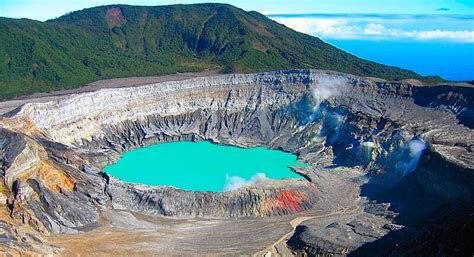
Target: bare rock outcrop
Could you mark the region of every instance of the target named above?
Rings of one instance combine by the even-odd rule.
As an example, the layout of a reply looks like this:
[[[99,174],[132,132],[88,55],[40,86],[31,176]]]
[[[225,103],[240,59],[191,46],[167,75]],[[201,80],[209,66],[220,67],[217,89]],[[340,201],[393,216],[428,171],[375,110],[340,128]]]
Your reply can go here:
[[[127,88],[105,89],[71,96],[65,99],[43,103],[29,103],[3,116],[0,120],[0,154],[3,183],[0,200],[12,218],[39,233],[75,233],[100,227],[100,209],[124,209],[147,215],[159,215],[179,217],[261,217],[291,215],[310,210],[327,208],[327,197],[318,185],[317,171],[328,164],[367,171],[371,180],[390,187],[409,181],[406,185],[415,183],[425,195],[436,198],[439,203],[448,201],[463,206],[472,205],[474,194],[474,136],[472,125],[474,87],[440,86],[427,87],[401,82],[387,82],[327,71],[307,70],[293,70],[253,74],[238,74],[199,78]],[[263,146],[295,153],[313,168],[298,170],[308,179],[293,179],[255,185],[224,193],[194,192],[168,187],[152,187],[121,182],[101,172],[103,167],[117,160],[124,151],[162,142],[183,140],[209,140],[215,143],[246,147]],[[396,227],[369,213],[344,222],[321,227],[308,221],[298,228],[292,246],[294,250],[317,254],[335,253],[344,254],[354,250],[362,244],[382,238]],[[345,241],[336,235],[351,230],[353,241]],[[326,232],[336,233],[334,238],[323,238]]]

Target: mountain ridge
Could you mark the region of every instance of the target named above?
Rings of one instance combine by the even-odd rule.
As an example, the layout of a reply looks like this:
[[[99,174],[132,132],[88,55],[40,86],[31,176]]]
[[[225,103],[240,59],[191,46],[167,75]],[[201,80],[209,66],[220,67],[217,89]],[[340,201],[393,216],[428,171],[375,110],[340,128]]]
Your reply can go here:
[[[297,32],[284,26],[255,11],[248,12],[227,4],[195,4],[189,5],[147,6],[115,5],[100,6],[72,12],[58,18],[42,22],[32,20],[0,18],[0,36],[6,39],[0,45],[0,99],[6,99],[38,92],[43,92],[74,88],[94,80],[121,77],[159,75],[180,72],[192,72],[210,70],[216,70],[224,73],[235,72],[245,73],[298,68],[311,68],[333,70],[361,76],[379,77],[390,80],[398,80],[412,78],[430,83],[442,81],[439,77],[424,77],[414,72],[361,59],[324,42],[318,38]]]

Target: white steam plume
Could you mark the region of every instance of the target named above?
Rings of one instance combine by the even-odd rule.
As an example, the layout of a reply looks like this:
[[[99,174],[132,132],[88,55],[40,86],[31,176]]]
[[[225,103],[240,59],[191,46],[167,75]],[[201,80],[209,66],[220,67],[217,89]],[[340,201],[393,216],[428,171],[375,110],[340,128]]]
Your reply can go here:
[[[372,156],[373,149],[376,147],[375,143],[371,141],[365,141],[360,144],[361,148],[362,154],[367,160],[371,160]]]
[[[327,136],[328,132],[332,131],[336,133],[332,136],[338,137],[337,136],[339,132],[339,129],[344,120],[344,116],[334,112],[323,112],[323,125],[320,132],[320,136]]]
[[[332,97],[339,95],[342,91],[346,89],[346,81],[340,78],[334,77],[325,77],[323,78],[318,78],[315,80],[315,84],[312,90],[312,94],[315,101],[315,106],[313,107],[313,111],[316,112],[323,101]]]
[[[314,104],[311,115],[306,119],[305,119],[303,127],[310,123],[311,123],[320,117],[322,115],[318,111],[321,103],[325,100],[338,95],[344,90],[345,90],[347,85],[343,79],[335,77],[324,77],[315,79],[315,82],[311,90],[314,101]],[[333,117],[342,122],[342,116],[338,117]]]
[[[361,146],[368,148],[373,148],[375,147],[375,143],[370,141],[365,141],[367,142],[363,142],[362,141]]]
[[[224,191],[230,191],[235,190],[246,185],[253,184],[254,184],[263,180],[266,179],[266,175],[263,173],[257,173],[251,177],[248,181],[245,179],[241,177],[237,176],[232,176],[226,175],[226,182],[224,186]]]
[[[427,145],[425,141],[420,138],[416,137],[411,139],[408,143],[404,145],[404,149],[408,152],[408,160],[403,161],[403,160],[398,163],[399,167],[401,167],[404,176],[409,173],[416,169],[416,167],[421,156],[423,152],[423,150],[427,148]]]

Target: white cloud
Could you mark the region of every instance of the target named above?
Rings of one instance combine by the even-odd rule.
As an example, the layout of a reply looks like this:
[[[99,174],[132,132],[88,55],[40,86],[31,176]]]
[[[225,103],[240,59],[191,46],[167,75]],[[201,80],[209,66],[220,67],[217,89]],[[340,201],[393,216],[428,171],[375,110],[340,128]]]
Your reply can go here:
[[[404,27],[408,26],[400,26],[400,20],[378,19],[371,19],[363,20],[359,17],[354,18],[348,17],[277,17],[273,16],[274,20],[287,26],[297,31],[312,35],[326,39],[353,39],[376,40],[393,40],[397,39],[420,40],[442,40],[474,43],[474,31],[468,28],[460,29],[449,29],[451,30],[433,28],[427,29],[415,29],[397,28],[397,26]],[[411,20],[412,27],[416,27],[417,20]]]
[[[474,42],[474,31],[469,31],[465,30],[461,31],[453,31],[437,30],[434,30],[430,31],[418,31],[408,32],[408,35],[422,40],[437,39],[449,39],[457,41],[472,42]]]
[[[265,11],[260,11],[261,14],[266,15],[279,15],[284,13],[273,11],[267,11],[263,10]]]
[[[274,18],[274,20],[280,23],[297,31],[308,34],[329,38],[353,38],[357,36],[356,29],[357,31],[357,27],[351,26],[348,25],[347,21],[338,19],[314,18],[309,18],[302,17],[298,18]]]
[[[381,24],[369,23],[369,24],[365,26],[364,31],[365,34],[370,35],[381,35],[384,33],[385,27],[382,25]]]

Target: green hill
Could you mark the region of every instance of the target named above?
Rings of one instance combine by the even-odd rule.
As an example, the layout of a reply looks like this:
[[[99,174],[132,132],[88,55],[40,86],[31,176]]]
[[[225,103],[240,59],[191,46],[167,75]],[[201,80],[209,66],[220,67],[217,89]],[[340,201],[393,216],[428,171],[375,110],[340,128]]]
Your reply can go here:
[[[256,12],[246,12],[230,5],[222,4],[198,4],[149,7],[118,5],[97,7],[74,12],[53,20],[42,22],[24,19],[0,18],[0,100],[33,93],[76,87],[94,80],[117,77],[156,75],[188,71],[219,70],[223,72],[254,72],[280,69],[299,68],[311,68],[335,70],[358,75],[379,77],[392,80],[409,78],[426,79],[411,71],[379,64],[361,59],[338,49],[314,37],[294,31]]]

